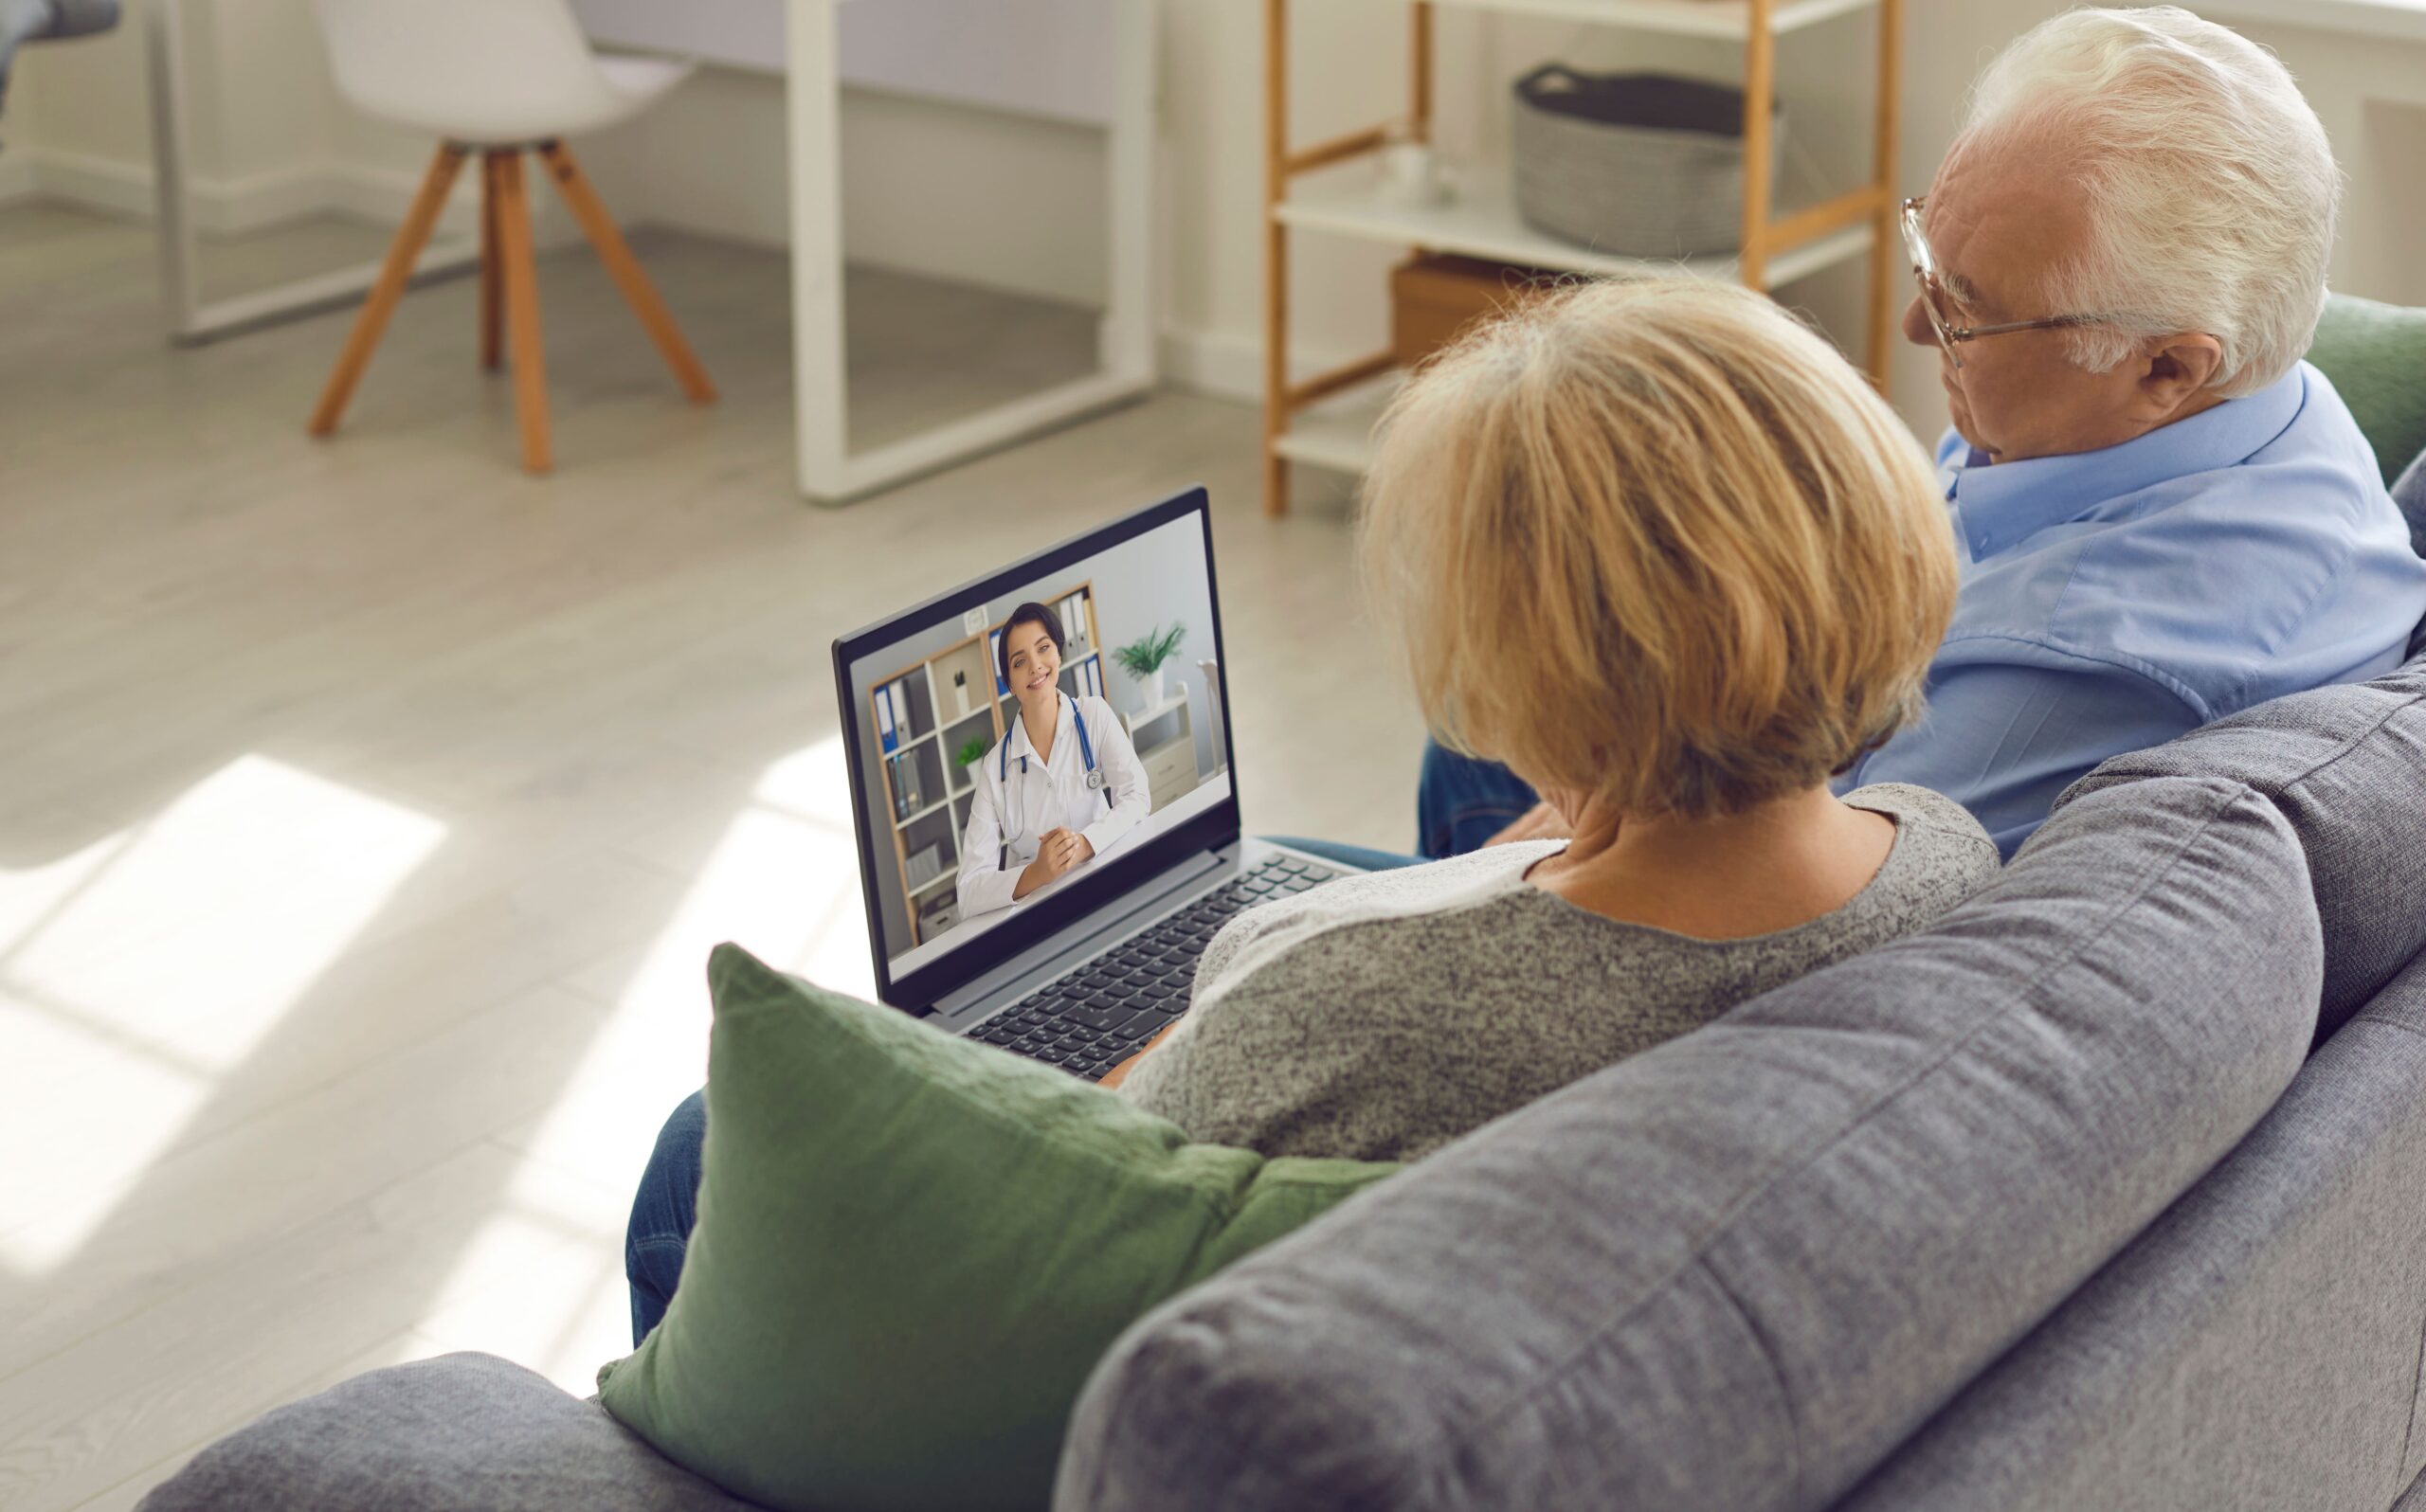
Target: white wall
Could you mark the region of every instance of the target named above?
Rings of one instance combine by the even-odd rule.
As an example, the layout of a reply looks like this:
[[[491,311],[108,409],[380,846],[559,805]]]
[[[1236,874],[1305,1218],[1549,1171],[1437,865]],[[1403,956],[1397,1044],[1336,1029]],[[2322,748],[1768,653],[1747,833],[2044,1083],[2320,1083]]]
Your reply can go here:
[[[1107,278],[1104,134],[1090,128],[852,89],[843,94],[845,236],[852,258],[1074,303],[1102,304]],[[335,95],[307,0],[183,0],[191,183],[201,225],[236,231],[330,204],[379,220],[400,217],[435,144],[358,117]],[[787,129],[779,78],[709,67],[639,121],[576,147],[606,198],[625,222],[659,222],[760,244],[784,245],[788,238]],[[150,94],[137,6],[113,34],[26,50],[13,80],[6,141],[45,189],[127,214],[150,213]],[[543,241],[570,236],[569,221],[546,195],[538,198]],[[467,174],[449,215],[454,230],[472,225],[473,189]]]
[[[1254,388],[1260,340],[1260,22],[1257,8],[1228,0],[1165,0],[1167,172],[1174,243],[1166,280],[1167,369],[1244,391]],[[2399,302],[2426,305],[2426,184],[2416,169],[2426,157],[2426,47],[2269,24],[2231,23],[2283,56],[2325,122],[2351,185],[2331,277],[2339,290]],[[1740,77],[1740,56],[1725,46],[1441,10],[1439,41],[1443,149],[1475,159],[1503,151],[1505,82],[1544,58],[1561,54],[1597,66],[1683,65],[1721,78]],[[1909,0],[1906,15],[1900,192],[1923,192],[1958,125],[1969,82],[2002,44],[2067,7],[2067,0]],[[1388,0],[1296,0],[1298,142],[1363,123],[1399,108],[1403,33]],[[1867,162],[1872,33],[1867,18],[1847,18],[1790,38],[1781,48],[1779,80],[1793,132],[1833,172],[1859,174]],[[1297,337],[1302,349],[1340,357],[1378,346],[1383,329],[1379,271],[1395,258],[1387,249],[1322,247],[1300,236]],[[1783,291],[1858,355],[1864,288],[1858,266],[1834,271]],[[1945,424],[1944,401],[1928,353],[1899,345],[1892,394],[1910,423],[1931,439]]]
[[[1088,129],[853,91],[845,101],[847,239],[854,257],[1083,303],[1100,298],[1102,138]],[[1261,332],[1261,12],[1243,0],[1160,0],[1164,358],[1173,379],[1245,395],[1258,384]],[[298,184],[315,183],[365,213],[395,214],[429,147],[353,118],[330,94],[305,0],[184,0],[196,96],[196,169],[207,225],[239,223],[282,207]],[[2426,151],[2426,49],[2274,25],[2246,24],[2244,30],[2280,51],[2326,121],[2352,185],[2333,279],[2345,291],[2426,304],[2426,189],[2413,171]],[[585,158],[618,212],[772,245],[786,238],[782,88],[772,78],[708,70],[642,121],[584,147]],[[133,25],[107,40],[33,49],[21,59],[7,139],[47,168],[44,179],[143,208],[149,153],[140,52]],[[1448,156],[1484,162],[1503,152],[1506,81],[1548,55],[1605,66],[1659,64],[1732,77],[1740,63],[1732,48],[1443,9],[1439,13],[1439,137]],[[1403,107],[1405,7],[1396,0],[1295,0],[1293,136],[1301,143],[1390,117]],[[1919,0],[1908,5],[1901,189],[1920,191],[1950,137],[1970,79],[2000,45],[2061,8],[2060,0]],[[1860,16],[1824,24],[1783,44],[1779,76],[1793,135],[1839,181],[1866,162],[1871,22]],[[1293,281],[1297,349],[1309,364],[1378,348],[1385,326],[1383,274],[1400,251],[1298,235]],[[1783,292],[1857,350],[1863,288],[1859,267],[1843,267]],[[1943,423],[1943,402],[1925,352],[1899,355],[1893,394],[1915,428],[1932,434]]]
[[[841,111],[844,144],[843,215],[848,256],[869,262],[1079,304],[1103,304],[1108,275],[1105,138],[1095,128],[860,89],[845,89]],[[788,244],[788,127],[782,81],[769,76],[709,67],[644,117],[580,149],[609,200],[622,213],[761,245]]]

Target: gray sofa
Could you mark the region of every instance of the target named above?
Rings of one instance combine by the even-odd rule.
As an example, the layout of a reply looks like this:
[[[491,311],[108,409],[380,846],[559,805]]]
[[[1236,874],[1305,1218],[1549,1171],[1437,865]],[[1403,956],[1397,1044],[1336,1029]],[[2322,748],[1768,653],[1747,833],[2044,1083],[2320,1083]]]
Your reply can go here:
[[[1074,1416],[1055,1504],[1065,1509],[1487,1507],[1674,1509],[2426,1509],[2426,659],[2377,683],[2291,697],[2102,768],[2080,784],[1997,882],[1929,932],[1815,975],[1501,1121],[1156,1310],[1102,1361]],[[370,1375],[272,1414],[198,1455],[145,1508],[737,1508],[536,1376],[483,1356],[457,1356]]]

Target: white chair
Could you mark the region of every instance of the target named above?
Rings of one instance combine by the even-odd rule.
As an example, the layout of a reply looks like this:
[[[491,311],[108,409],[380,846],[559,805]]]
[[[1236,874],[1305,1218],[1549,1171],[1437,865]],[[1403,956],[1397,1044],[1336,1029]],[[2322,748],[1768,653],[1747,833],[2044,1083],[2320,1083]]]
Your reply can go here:
[[[550,471],[552,457],[530,216],[520,159],[525,147],[536,152],[589,241],[693,402],[712,403],[716,392],[561,138],[611,126],[637,115],[690,74],[690,63],[593,55],[565,0],[315,0],[337,89],[351,105],[371,117],[437,135],[441,144],[310,420],[312,435],[333,434],[468,154],[481,154],[480,362],[485,369],[498,367],[501,321],[509,332],[525,468],[535,475]]]

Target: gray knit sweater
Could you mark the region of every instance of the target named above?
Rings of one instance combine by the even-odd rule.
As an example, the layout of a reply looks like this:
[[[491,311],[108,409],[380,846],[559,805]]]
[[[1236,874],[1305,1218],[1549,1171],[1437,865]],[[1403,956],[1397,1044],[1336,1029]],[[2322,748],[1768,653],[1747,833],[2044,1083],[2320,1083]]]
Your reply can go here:
[[[1167,1041],[1137,1062],[1120,1092],[1178,1125],[1193,1139],[1279,1154],[1408,1161],[1602,1067],[1710,1022],[1732,1006],[1806,973],[1925,927],[1995,874],[2000,859],[1992,841],[1967,811],[1938,794],[1897,783],[1859,788],[1846,801],[1893,818],[1898,834],[1874,880],[1839,909],[1789,930],[1716,943],[1599,916],[1525,881],[1525,872],[1565,842],[1515,843],[1433,864],[1348,877],[1240,915],[1212,939],[1198,966],[1190,1011]]]

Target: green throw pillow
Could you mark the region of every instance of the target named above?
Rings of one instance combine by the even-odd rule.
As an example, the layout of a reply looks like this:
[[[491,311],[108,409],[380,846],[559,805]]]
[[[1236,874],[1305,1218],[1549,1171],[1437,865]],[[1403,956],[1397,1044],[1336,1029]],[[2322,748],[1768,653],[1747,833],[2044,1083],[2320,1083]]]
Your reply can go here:
[[[1041,1508],[1047,1503],[1068,1415],[1089,1373],[1118,1334],[1155,1304],[1389,1176],[1395,1165],[1286,1159],[1190,1143],[1179,1128],[1073,1076],[785,976],[726,944],[709,961],[714,1005],[703,1184],[681,1281],[663,1322],[634,1354],[600,1372],[604,1407],[668,1457],[744,1498],[799,1510]]]
[[[2307,358],[2334,385],[2374,451],[2387,486],[2426,448],[2426,312],[2336,294],[2328,297]]]

